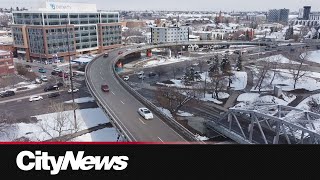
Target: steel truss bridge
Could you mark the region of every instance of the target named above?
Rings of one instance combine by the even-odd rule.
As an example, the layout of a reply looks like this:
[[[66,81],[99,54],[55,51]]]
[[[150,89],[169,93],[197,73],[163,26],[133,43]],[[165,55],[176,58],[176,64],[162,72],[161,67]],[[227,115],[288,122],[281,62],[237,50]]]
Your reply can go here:
[[[232,108],[227,112],[217,121],[208,121],[205,123],[208,128],[219,132],[239,143],[244,144],[320,144],[320,114],[315,113],[292,107],[272,104],[260,104],[255,106],[247,108]]]

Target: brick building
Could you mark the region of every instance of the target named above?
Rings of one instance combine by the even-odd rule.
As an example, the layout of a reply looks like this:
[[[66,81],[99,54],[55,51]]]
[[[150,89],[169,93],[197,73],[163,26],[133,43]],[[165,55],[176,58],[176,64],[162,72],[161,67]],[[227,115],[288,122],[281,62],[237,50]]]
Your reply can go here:
[[[13,57],[12,53],[8,51],[0,50],[0,76],[2,76],[12,74],[16,71],[15,70],[14,66]]]

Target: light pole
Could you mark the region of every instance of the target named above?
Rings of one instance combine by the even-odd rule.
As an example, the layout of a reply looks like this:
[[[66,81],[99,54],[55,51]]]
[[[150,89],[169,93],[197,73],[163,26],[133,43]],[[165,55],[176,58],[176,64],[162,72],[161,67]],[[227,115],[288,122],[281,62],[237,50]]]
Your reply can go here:
[[[68,23],[66,23],[67,40],[68,51],[69,67],[69,75],[71,87],[71,91],[73,106],[73,113],[74,117],[75,129],[79,128],[77,127],[76,110],[75,106],[74,93],[73,78],[73,74],[71,65],[70,48],[69,42],[69,38]],[[63,78],[65,78],[64,75],[63,73]]]

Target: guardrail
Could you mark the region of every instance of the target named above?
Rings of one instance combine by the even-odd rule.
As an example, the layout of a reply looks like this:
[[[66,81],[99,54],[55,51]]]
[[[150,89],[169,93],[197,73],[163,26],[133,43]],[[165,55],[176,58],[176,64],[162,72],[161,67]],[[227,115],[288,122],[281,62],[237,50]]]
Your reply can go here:
[[[90,70],[91,64],[96,60],[100,58],[104,54],[101,54],[97,56],[86,66],[85,71],[86,75],[85,76],[86,86],[87,84],[88,89],[93,97],[96,99],[98,106],[102,108],[108,116],[112,125],[115,127],[118,132],[123,138],[124,140],[132,142],[133,140],[123,129],[119,124],[116,119],[115,116],[112,115],[112,111],[110,111],[108,107],[105,106],[103,102],[100,102],[100,99],[96,93],[92,88],[91,82],[90,80],[90,76],[87,75]]]
[[[121,57],[119,56],[114,60],[113,64],[113,68],[112,68],[115,75],[115,76],[122,86],[129,92],[137,99],[143,104],[147,106],[150,109],[157,115],[159,116],[173,128],[178,131],[176,132],[178,133],[182,133],[182,135],[190,141],[205,143],[196,137],[196,135],[194,134],[175,120],[164,113],[156,106],[148,100],[145,98],[139,93],[129,86],[117,73],[115,68],[116,64],[120,58]],[[132,53],[130,52],[126,53],[124,53],[120,56],[126,56],[126,55]]]

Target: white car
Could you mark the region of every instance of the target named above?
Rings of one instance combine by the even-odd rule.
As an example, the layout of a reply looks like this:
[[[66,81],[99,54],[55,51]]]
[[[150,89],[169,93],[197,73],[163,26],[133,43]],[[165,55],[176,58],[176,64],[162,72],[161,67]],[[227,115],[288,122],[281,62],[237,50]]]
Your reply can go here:
[[[47,82],[48,81],[47,76],[43,75],[42,74],[41,79],[43,82]]]
[[[78,92],[80,90],[76,88],[75,89],[74,87],[73,92]],[[71,93],[73,91],[70,89],[69,88],[68,93]]]
[[[42,100],[43,100],[43,97],[41,96],[32,96],[29,98],[29,102],[37,101]]]
[[[153,119],[153,115],[151,111],[148,109],[144,107],[140,108],[138,110],[139,113],[143,118],[148,120],[149,119]]]
[[[123,79],[126,81],[130,80],[129,79],[129,76],[125,76]]]

